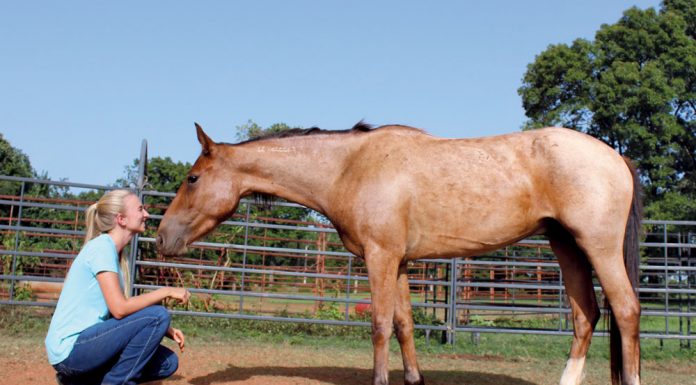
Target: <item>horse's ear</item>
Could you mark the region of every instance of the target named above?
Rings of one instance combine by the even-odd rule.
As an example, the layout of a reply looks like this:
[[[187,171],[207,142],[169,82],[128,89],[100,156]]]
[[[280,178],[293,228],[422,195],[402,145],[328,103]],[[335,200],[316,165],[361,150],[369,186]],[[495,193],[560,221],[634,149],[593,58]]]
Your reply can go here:
[[[209,138],[202,128],[198,123],[194,123],[196,128],[198,140],[202,147],[202,154],[206,155],[210,154],[212,148],[215,143]]]

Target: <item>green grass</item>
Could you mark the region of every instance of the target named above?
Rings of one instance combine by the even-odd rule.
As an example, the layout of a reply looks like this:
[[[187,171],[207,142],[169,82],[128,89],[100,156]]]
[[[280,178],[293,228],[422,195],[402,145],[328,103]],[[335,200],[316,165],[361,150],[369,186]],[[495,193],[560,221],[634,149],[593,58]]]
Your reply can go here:
[[[256,341],[260,343],[286,344],[320,348],[341,346],[346,348],[371,349],[370,329],[366,327],[335,326],[311,324],[184,316],[173,316],[173,325],[183,330],[189,341],[198,344],[213,342]],[[568,336],[554,336],[490,333],[481,333],[476,344],[472,339],[472,333],[466,332],[457,333],[454,345],[443,345],[439,343],[440,332],[432,332],[429,344],[423,336],[416,338],[416,345],[419,352],[432,355],[451,354],[494,355],[512,359],[533,359],[552,360],[567,356],[572,339]],[[46,333],[50,320],[51,308],[39,308],[8,306],[1,306],[0,311],[0,336],[10,336],[42,340]],[[696,340],[691,349],[682,347],[679,340],[668,340],[642,339],[642,360],[657,361],[696,361]],[[604,337],[594,337],[587,359],[608,359],[608,340]],[[398,352],[398,343],[392,338],[391,349]],[[529,327],[534,325],[521,322],[514,327]]]

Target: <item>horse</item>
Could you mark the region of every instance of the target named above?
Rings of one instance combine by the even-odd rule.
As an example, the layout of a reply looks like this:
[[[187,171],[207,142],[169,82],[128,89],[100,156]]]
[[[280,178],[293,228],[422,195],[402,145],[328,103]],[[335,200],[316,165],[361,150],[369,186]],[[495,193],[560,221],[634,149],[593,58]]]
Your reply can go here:
[[[374,128],[362,122],[347,130],[294,129],[235,144],[213,142],[196,122],[197,137],[202,150],[161,221],[155,243],[162,255],[178,255],[236,211],[241,197],[258,194],[282,198],[305,206],[325,215],[333,224],[347,250],[366,261],[372,301],[373,385],[388,385],[388,341],[394,331],[401,347],[405,385],[425,384],[417,362],[407,269],[408,260],[478,256],[537,234],[545,234],[561,268],[573,318],[573,340],[560,383],[566,385],[581,383],[585,359],[600,313],[591,277],[593,268],[604,292],[610,320],[611,383],[636,385],[640,383],[639,304],[636,293],[641,212],[640,190],[637,173],[630,161],[599,140],[570,129],[553,127],[496,136],[467,139],[446,139],[432,136],[420,129],[399,125],[390,125]]]

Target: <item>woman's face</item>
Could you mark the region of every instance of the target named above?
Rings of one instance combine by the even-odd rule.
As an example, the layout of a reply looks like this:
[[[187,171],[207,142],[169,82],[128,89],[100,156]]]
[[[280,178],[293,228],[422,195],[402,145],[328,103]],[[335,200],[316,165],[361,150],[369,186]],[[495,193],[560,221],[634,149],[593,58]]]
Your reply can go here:
[[[145,209],[137,196],[131,194],[124,198],[124,208],[123,217],[125,221],[125,225],[126,229],[134,233],[140,233],[144,232],[146,226],[145,221],[149,218],[149,214]]]

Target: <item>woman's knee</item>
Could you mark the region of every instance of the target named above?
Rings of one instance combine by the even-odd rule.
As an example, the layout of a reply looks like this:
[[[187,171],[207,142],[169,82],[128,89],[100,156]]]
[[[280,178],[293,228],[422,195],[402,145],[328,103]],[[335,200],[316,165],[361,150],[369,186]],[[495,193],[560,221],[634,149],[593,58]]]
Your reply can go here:
[[[140,313],[147,316],[156,318],[158,322],[163,323],[169,323],[171,318],[169,313],[167,309],[163,306],[159,305],[151,305],[141,310]]]
[[[155,326],[161,335],[163,336],[169,327],[171,319],[171,317],[167,309],[160,305],[153,305],[143,309],[138,312],[141,317],[146,317],[152,319],[151,324]]]
[[[166,361],[166,366],[164,369],[165,372],[167,377],[171,376],[172,375],[177,371],[179,363],[178,357],[174,352],[170,351],[171,354],[168,355]]]
[[[157,317],[159,324],[165,333],[169,326],[171,321],[171,317],[167,309],[159,304],[152,306],[154,312]]]
[[[168,310],[163,306],[159,305],[152,305],[154,306],[150,306],[153,308],[160,319],[168,323],[170,322],[170,314]]]
[[[159,375],[161,378],[165,378],[169,377],[175,373],[178,368],[179,363],[178,356],[171,350],[161,345],[156,353],[159,357],[155,359],[160,362],[160,366],[158,369]]]

